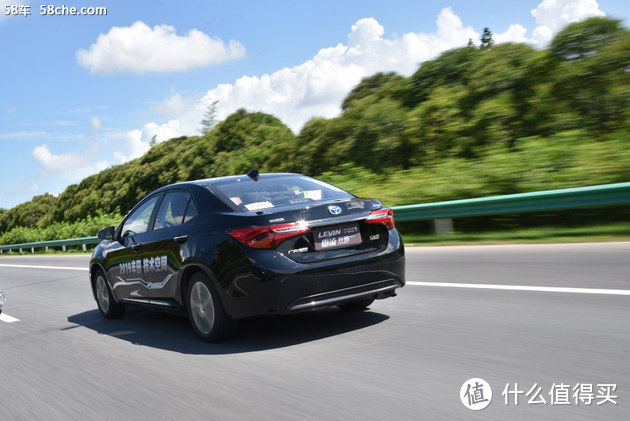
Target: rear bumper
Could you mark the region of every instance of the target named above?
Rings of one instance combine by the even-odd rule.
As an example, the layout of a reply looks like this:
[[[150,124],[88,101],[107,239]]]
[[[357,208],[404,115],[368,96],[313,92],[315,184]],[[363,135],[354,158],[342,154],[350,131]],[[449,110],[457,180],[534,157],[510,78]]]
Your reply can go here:
[[[232,318],[240,318],[270,314],[285,314],[326,307],[369,298],[386,298],[395,295],[395,290],[405,285],[405,268],[404,249],[401,244],[400,248],[383,255],[360,258],[353,258],[338,264],[290,273],[261,269],[236,277],[229,288],[231,293],[223,289],[222,300],[226,311]]]
[[[288,309],[291,312],[296,312],[316,309],[369,298],[385,298],[395,296],[395,289],[403,286],[400,282],[392,279],[372,283],[313,295],[301,298],[292,303]]]

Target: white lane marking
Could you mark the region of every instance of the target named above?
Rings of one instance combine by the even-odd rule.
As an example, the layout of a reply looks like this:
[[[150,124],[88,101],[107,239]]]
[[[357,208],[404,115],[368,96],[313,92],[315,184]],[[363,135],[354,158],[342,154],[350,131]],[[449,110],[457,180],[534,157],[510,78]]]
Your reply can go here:
[[[18,322],[19,320],[19,319],[12,317],[5,313],[0,313],[0,321],[6,322],[7,323],[11,323]]]
[[[447,287],[456,288],[485,289],[524,291],[551,292],[569,293],[590,294],[623,295],[630,296],[630,290],[608,289],[584,288],[554,287],[533,286],[513,285],[476,284],[456,283],[430,282],[415,282],[411,281],[406,283],[406,285],[419,286]]]
[[[77,270],[84,271],[90,270],[86,267],[84,268],[74,267],[52,266],[27,265],[7,264],[0,264],[0,267],[21,268],[47,269],[73,270]]]

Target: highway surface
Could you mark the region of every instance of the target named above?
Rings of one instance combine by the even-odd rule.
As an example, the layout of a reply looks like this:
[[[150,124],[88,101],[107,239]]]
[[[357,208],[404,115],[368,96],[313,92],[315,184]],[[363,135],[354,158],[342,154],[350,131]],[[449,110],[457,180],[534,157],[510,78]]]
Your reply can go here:
[[[348,313],[333,309],[295,315],[242,321],[238,335],[227,343],[209,344],[198,341],[185,318],[135,309],[128,312],[122,320],[102,320],[91,295],[87,277],[88,256],[46,256],[0,257],[0,286],[8,296],[0,322],[0,420],[424,420],[485,419],[630,420],[630,243],[444,247],[408,247],[407,252],[407,286],[394,298],[375,302],[367,312]],[[483,378],[492,388],[493,397],[487,409],[470,411],[460,400],[460,388],[469,378]]]

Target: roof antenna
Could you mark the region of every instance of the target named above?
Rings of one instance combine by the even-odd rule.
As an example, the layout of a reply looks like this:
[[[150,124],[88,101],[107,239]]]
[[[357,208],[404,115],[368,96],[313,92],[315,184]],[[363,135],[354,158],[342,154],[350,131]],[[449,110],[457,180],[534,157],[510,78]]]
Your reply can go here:
[[[253,169],[247,173],[247,176],[253,180],[256,181],[260,180],[259,179],[259,173],[258,169]]]

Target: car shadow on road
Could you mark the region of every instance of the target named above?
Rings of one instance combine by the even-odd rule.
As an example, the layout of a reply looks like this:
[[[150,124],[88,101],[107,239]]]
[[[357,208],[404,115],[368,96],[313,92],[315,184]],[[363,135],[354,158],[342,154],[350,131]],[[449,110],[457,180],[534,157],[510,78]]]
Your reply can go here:
[[[204,343],[194,334],[187,317],[166,313],[160,313],[138,308],[128,308],[124,318],[108,320],[103,319],[98,310],[92,310],[67,317],[70,323],[91,329],[99,333],[128,341],[134,344],[188,354],[202,354],[215,355],[245,353],[286,347],[318,340],[359,330],[375,325],[387,320],[389,316],[368,310],[362,311],[342,311],[335,307],[326,309],[284,316],[273,316],[241,320],[236,335],[222,343]]]

